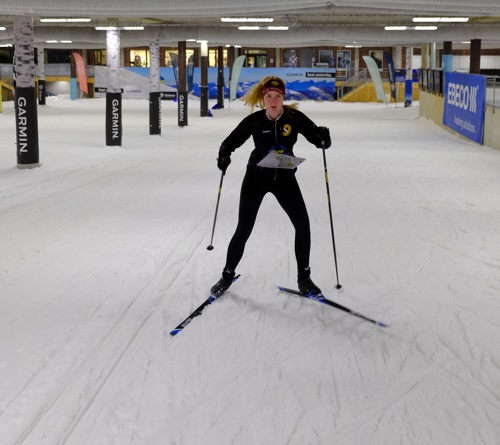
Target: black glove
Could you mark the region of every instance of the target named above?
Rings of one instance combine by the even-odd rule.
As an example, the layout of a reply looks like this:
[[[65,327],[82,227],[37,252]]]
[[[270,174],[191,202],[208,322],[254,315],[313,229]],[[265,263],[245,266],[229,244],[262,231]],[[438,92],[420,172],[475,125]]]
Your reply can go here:
[[[330,132],[328,128],[323,126],[317,128],[317,136],[319,144],[318,148],[323,148],[328,149],[331,145],[331,141]]]
[[[217,165],[220,170],[224,173],[225,173],[227,169],[231,162],[230,154],[231,156],[231,151],[227,150],[225,146],[221,146],[219,150],[217,161]]]

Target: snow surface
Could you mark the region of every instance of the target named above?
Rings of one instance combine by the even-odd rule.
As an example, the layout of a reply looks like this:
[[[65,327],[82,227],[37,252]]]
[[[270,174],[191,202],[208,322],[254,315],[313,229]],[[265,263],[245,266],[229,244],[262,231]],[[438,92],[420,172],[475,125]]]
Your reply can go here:
[[[105,102],[101,99],[72,101],[59,96],[38,109],[41,168],[17,170],[13,103],[4,103],[0,119],[0,435],[2,445],[229,445],[391,445],[500,444],[500,152],[468,141],[418,116],[418,102],[411,109],[386,105],[300,102],[300,108],[318,124],[331,127],[334,146],[327,154],[341,291],[337,291],[321,152],[300,138],[295,153],[307,159],[297,173],[311,217],[313,279],[331,299],[391,325],[386,330],[334,309],[277,291],[276,284],[296,286],[292,226],[272,196],[266,198],[238,271],[242,276],[227,293],[175,338],[168,332],[204,300],[224,265],[226,246],[235,227],[240,184],[251,147],[250,141],[235,153],[223,185],[213,251],[208,251],[220,176],[215,160],[220,142],[249,110],[237,102],[213,112],[214,117],[199,117],[199,102],[190,102],[189,127],[177,127],[176,103],[163,102],[162,136],[149,136],[148,101],[124,100],[123,147],[105,147]]]

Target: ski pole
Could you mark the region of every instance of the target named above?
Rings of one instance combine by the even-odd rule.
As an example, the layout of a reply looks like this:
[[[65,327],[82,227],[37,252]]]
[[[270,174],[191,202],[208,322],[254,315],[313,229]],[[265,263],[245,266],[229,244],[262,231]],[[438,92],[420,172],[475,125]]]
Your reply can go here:
[[[215,213],[212,231],[210,244],[209,244],[206,249],[210,251],[214,249],[213,242],[214,235],[219,205],[222,187],[224,175],[225,173],[226,172],[222,171],[218,191]]]
[[[329,185],[327,165],[326,158],[326,154],[325,141],[321,141],[322,147],[323,160],[325,179],[327,198],[329,213],[330,225],[332,242],[334,259],[336,276],[337,283],[336,288],[339,289],[342,287],[339,282],[339,277],[338,273],[337,260],[335,240],[334,234],[333,221],[330,192]]]

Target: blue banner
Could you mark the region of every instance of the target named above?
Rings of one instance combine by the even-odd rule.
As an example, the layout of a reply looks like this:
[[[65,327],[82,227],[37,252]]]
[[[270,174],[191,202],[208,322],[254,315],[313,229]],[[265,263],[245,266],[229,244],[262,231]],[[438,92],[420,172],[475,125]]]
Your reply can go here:
[[[273,75],[281,77],[286,82],[286,100],[334,100],[335,90],[335,68],[242,68],[235,93],[237,98],[241,97],[256,83],[266,76]],[[177,69],[170,67],[160,67],[160,74],[161,84],[176,90],[177,80],[174,74]],[[210,99],[217,99],[217,82],[218,68],[208,68],[208,93]],[[200,68],[195,66],[193,76],[193,86],[191,92],[195,97],[200,95]],[[149,78],[149,68],[137,67],[127,67],[126,70],[141,76]],[[229,98],[229,68],[225,67],[224,71],[225,85],[224,96]]]
[[[444,98],[444,103],[443,124],[466,137],[478,143],[482,143],[483,137],[483,129],[485,105],[486,85],[486,78],[480,75],[450,72],[445,72]]]
[[[385,58],[388,69],[391,96],[395,103],[396,102],[397,102],[396,92],[395,77],[395,69],[392,54],[387,52],[384,52],[384,58]]]

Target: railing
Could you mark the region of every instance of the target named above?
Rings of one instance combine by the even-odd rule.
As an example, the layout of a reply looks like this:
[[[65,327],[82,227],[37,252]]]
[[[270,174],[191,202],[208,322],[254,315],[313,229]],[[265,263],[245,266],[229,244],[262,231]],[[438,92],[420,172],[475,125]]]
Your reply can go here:
[[[342,84],[339,83],[336,88],[337,96],[337,100],[339,100],[345,95],[352,91],[369,80],[369,74],[367,69],[364,69],[342,82]]]
[[[444,75],[442,70],[420,69],[419,72],[419,84],[421,91],[429,92],[434,94],[443,95],[444,81]],[[500,108],[500,76],[494,75],[485,76],[486,80],[486,104],[494,108],[492,109]]]
[[[487,76],[486,100],[486,104],[491,106],[494,108],[493,113],[496,108],[500,108],[500,76]]]

